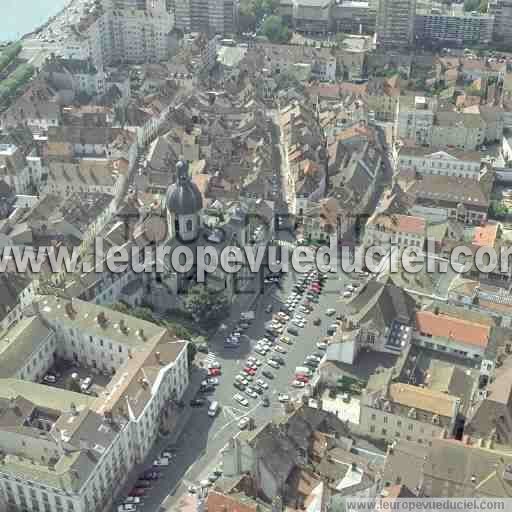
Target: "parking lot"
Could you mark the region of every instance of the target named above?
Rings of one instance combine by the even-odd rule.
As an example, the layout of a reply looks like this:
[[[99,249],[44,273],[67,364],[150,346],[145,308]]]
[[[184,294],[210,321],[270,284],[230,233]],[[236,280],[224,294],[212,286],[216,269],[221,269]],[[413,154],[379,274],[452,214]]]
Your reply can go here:
[[[104,389],[113,376],[110,374],[99,373],[97,369],[93,369],[64,360],[59,359],[47,373],[42,382],[44,384],[63,389],[80,392],[85,392],[90,395],[95,396],[99,395]],[[88,388],[84,383],[87,378],[91,378],[91,383]],[[52,382],[52,376],[56,377],[56,382]]]

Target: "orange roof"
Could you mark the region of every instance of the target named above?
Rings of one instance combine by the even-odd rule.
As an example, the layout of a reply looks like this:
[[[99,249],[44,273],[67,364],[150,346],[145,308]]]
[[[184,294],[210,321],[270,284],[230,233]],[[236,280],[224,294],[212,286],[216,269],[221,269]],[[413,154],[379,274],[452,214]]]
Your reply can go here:
[[[222,494],[211,490],[208,494],[206,510],[208,512],[256,512],[257,508],[256,504],[248,504],[240,502],[233,497]]]
[[[372,224],[384,226],[387,230],[399,233],[425,234],[426,223],[424,218],[415,216],[395,214],[392,215],[380,215],[370,222],[372,222]]]
[[[416,313],[416,327],[418,331],[425,334],[429,334],[435,337],[442,337],[451,338],[455,341],[484,348],[487,346],[490,334],[490,326],[477,323],[442,314],[438,314],[428,311],[420,311]]]
[[[498,224],[487,224],[487,225],[476,228],[474,233],[473,244],[478,246],[482,246],[493,247],[495,243],[498,231]]]

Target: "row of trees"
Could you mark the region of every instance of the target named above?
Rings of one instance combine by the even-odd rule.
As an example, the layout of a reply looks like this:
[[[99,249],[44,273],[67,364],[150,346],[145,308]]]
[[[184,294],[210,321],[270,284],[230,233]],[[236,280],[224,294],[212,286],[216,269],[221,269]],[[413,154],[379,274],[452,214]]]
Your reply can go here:
[[[19,89],[31,79],[35,71],[33,66],[29,64],[24,64],[17,67],[15,71],[9,75],[6,79],[0,82],[0,103],[4,103],[8,99],[14,97]]]
[[[10,45],[6,48],[0,53],[0,73],[2,73],[14,60],[22,50],[22,44],[19,42]]]

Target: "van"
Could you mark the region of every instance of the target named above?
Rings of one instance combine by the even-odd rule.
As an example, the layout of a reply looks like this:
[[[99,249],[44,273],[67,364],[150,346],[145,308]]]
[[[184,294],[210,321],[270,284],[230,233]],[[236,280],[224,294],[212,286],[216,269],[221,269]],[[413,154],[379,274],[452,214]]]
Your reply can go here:
[[[217,413],[219,409],[219,404],[217,401],[213,401],[210,405],[208,409],[208,415],[212,417],[216,416]]]
[[[299,332],[297,328],[293,326],[289,326],[287,329],[287,332],[295,336],[298,336],[299,334]]]

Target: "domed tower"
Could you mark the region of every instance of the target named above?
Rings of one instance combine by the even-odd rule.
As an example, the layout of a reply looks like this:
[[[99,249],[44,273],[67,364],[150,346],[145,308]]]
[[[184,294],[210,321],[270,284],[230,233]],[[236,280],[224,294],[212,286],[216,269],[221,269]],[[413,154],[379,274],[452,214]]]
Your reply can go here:
[[[176,237],[184,242],[190,242],[196,239],[198,235],[200,226],[201,212],[203,205],[202,196],[198,188],[191,180],[188,171],[188,164],[184,161],[180,160],[176,166],[176,183],[169,187],[166,196],[166,204],[169,235],[172,240]]]

